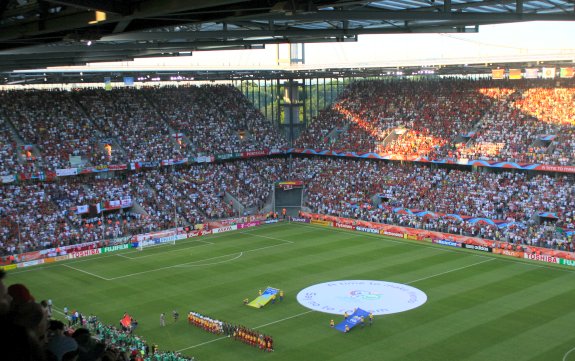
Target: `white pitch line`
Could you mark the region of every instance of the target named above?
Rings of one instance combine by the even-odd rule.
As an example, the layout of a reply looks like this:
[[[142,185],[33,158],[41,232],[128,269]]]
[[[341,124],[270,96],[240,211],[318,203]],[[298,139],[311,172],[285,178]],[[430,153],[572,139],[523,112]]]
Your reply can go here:
[[[207,245],[212,245],[215,243],[202,240],[196,239],[192,242],[204,243],[204,245],[196,246],[190,246],[167,250],[161,252],[162,254],[166,253],[175,252],[181,252],[182,250],[186,250],[190,248],[195,248]],[[136,257],[125,257],[128,258],[133,259],[137,259],[157,256],[157,254],[150,254],[148,255],[144,255]],[[138,251],[134,251],[124,252],[123,255],[128,254],[140,254],[144,251],[136,250]],[[188,243],[193,243],[191,242],[185,242]],[[176,245],[177,247],[177,242]],[[168,245],[170,244],[165,244]],[[159,245],[162,246],[164,245]]]
[[[286,242],[292,244],[296,243],[295,242],[284,239],[282,239],[274,237],[267,236],[254,234],[253,233],[249,233],[245,232],[244,234],[248,234],[252,236],[269,239],[283,241],[281,242]]]
[[[575,348],[572,348],[572,349],[565,353],[565,355],[563,357],[562,361],[566,361],[567,360],[567,356],[572,352],[575,351]]]
[[[256,327],[253,329],[257,329],[261,328],[278,323],[294,318],[307,314],[308,314],[315,311],[313,310],[309,310],[286,318],[275,321],[262,325]]]
[[[74,270],[80,272],[96,277],[103,280],[107,281],[112,280],[95,274],[90,272],[73,267],[67,264],[60,265]]]
[[[192,264],[188,264],[184,265],[174,266],[174,268],[180,268],[193,267],[204,266],[215,265],[230,262],[235,260],[238,259],[243,256],[243,252],[240,252],[237,256],[231,259],[222,261],[220,262],[216,262],[204,264],[196,264],[198,265]],[[198,263],[203,261],[197,261]]]
[[[457,268],[439,273],[434,275],[429,276],[412,281],[406,283],[404,284],[409,284],[421,281],[428,279],[446,274],[460,270],[475,266],[484,263],[496,260],[496,258],[490,258],[486,260],[485,260],[475,263]]]
[[[238,254],[238,252],[228,254],[211,258],[193,261],[174,265],[158,268],[140,272],[120,276],[107,279],[105,280],[114,280],[133,276],[167,269],[174,268],[181,266],[210,260]],[[285,243],[262,247],[250,250],[240,251],[245,253],[263,250],[275,247],[282,246],[293,243],[294,242],[288,241],[283,241],[289,243]]]

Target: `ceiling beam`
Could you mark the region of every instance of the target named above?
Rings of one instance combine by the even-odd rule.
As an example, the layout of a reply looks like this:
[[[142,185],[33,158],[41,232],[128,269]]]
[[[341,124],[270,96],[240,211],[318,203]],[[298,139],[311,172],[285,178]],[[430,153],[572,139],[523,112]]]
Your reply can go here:
[[[298,21],[340,21],[344,20],[357,21],[374,21],[397,20],[401,21],[406,20],[421,20],[438,21],[442,20],[449,21],[453,20],[484,21],[488,20],[513,22],[514,21],[571,21],[575,20],[575,14],[555,13],[546,13],[542,14],[534,13],[513,14],[505,13],[488,13],[466,12],[435,12],[404,10],[396,11],[375,11],[355,10],[351,11],[339,10],[327,10],[310,13],[295,13],[290,15],[283,13],[273,13],[262,15],[267,20],[291,22]]]
[[[108,13],[113,13],[127,15],[132,11],[130,1],[101,0],[43,0],[49,3],[66,6],[69,6],[85,10],[96,10]]]

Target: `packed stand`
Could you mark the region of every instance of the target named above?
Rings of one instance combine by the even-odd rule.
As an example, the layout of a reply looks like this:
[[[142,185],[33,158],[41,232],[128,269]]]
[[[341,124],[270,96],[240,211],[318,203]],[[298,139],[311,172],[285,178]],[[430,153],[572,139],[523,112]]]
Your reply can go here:
[[[27,252],[57,246],[62,242],[69,243],[70,227],[65,220],[65,210],[59,209],[52,200],[52,194],[57,185],[50,183],[28,183],[26,184],[4,184],[0,190],[0,255],[4,255]]]
[[[71,168],[70,156],[81,156],[81,163],[92,165],[102,164],[106,158],[97,130],[73,98],[72,93],[63,91],[51,91],[31,90],[24,91],[0,92],[0,106],[23,140],[28,145],[35,145],[39,148],[43,165],[46,169],[53,170],[60,168]]]
[[[438,80],[428,81],[370,81],[353,82],[342,94],[331,108],[331,112],[324,113],[331,117],[324,118],[322,122],[311,122],[310,131],[306,131],[297,145],[316,148],[326,145],[325,138],[329,131],[335,127],[346,130],[339,134],[335,143],[328,146],[329,149],[388,154],[398,154],[406,156],[432,156],[436,150],[454,141],[458,136],[471,130],[490,106],[492,101],[477,91],[478,83],[469,81]],[[394,130],[398,130],[394,139],[387,138]],[[314,138],[317,143],[312,145]]]
[[[142,162],[157,161],[167,159],[179,159],[185,157],[185,153],[179,145],[175,142],[167,125],[160,114],[146,98],[144,92],[134,89],[121,89],[106,91],[100,89],[82,90],[77,93],[78,100],[103,133],[116,140],[126,154],[121,156],[128,162]]]
[[[265,118],[248,100],[237,88],[227,85],[206,85],[197,87],[197,86],[169,88],[171,87],[147,89],[146,93],[166,118],[170,126],[179,133],[189,138],[194,154],[217,154],[277,148],[283,145],[283,141],[270,121]]]
[[[342,151],[375,152],[387,156],[424,156],[434,159],[478,159],[567,165],[575,163],[573,147],[575,143],[575,116],[572,104],[575,91],[572,81],[562,79],[560,85],[547,81],[514,81],[444,79],[419,81],[362,81],[351,84],[340,96],[334,104],[314,119],[296,142],[297,147]],[[548,141],[545,136],[556,135],[555,139]]]
[[[16,143],[13,141],[12,136],[7,124],[3,118],[0,118],[0,176],[11,175],[24,172],[26,168],[19,160],[19,154]]]
[[[566,232],[574,229],[574,214],[570,209],[575,200],[575,183],[569,177],[551,177],[546,175],[528,176],[522,173],[484,173],[430,168],[430,167],[355,160],[328,159],[323,161],[321,169],[308,185],[306,204],[312,211],[324,214],[420,227],[439,227],[464,234],[554,248],[573,249],[572,237]],[[552,224],[560,230],[549,231],[550,224],[539,224],[539,213],[552,212],[559,218]],[[397,212],[402,209],[424,211],[443,214],[429,215],[422,219],[406,212]],[[471,224],[463,220],[471,218],[482,218],[486,220]],[[498,228],[499,223],[507,223],[508,227]],[[374,197],[381,197],[381,205]]]

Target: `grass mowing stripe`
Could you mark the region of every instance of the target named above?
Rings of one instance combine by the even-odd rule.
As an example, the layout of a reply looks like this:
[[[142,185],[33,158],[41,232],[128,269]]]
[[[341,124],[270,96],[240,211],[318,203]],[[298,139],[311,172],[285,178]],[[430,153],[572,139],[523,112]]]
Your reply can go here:
[[[110,279],[97,275],[88,271],[83,270],[66,264],[63,264],[60,266],[64,267],[80,272],[87,274],[93,277],[96,277],[105,281],[109,281]]]
[[[419,326],[411,327],[402,332],[392,335],[391,339],[405,339],[405,332],[419,339],[419,346],[417,350],[409,353],[401,353],[398,360],[409,359],[420,359],[433,360],[428,356],[443,352],[444,359],[457,359],[458,352],[448,355],[449,348],[457,349],[462,355],[466,355],[466,342],[476,342],[481,337],[481,344],[489,344],[493,341],[493,334],[500,330],[513,334],[516,330],[503,328],[505,319],[513,322],[514,318],[509,319],[510,315],[521,320],[523,314],[517,309],[531,310],[544,306],[548,299],[555,297],[563,297],[564,293],[561,286],[566,281],[559,277],[550,279],[549,277],[533,270],[530,277],[525,273],[522,278],[525,284],[523,288],[509,287],[501,287],[494,292],[492,286],[477,290],[474,296],[456,295],[452,301],[444,300],[438,304],[432,301],[428,302],[430,307],[451,308],[448,312],[444,312],[445,316],[423,324]],[[506,279],[504,283],[509,284],[518,283],[515,278]],[[465,305],[459,305],[461,297],[469,299]],[[428,309],[429,314],[435,314],[434,309]],[[425,311],[423,307],[412,314]],[[462,349],[458,349],[454,342],[460,344]],[[557,317],[562,314],[557,312]]]
[[[277,361],[328,359],[332,361],[365,360],[467,360],[472,361],[509,359],[505,346],[516,349],[517,353],[513,358],[519,360],[560,360],[575,344],[571,335],[559,336],[562,330],[569,330],[575,316],[562,303],[574,298],[575,284],[572,280],[573,271],[529,262],[516,262],[492,255],[355,232],[290,224],[279,224],[202,237],[211,246],[196,239],[179,241],[174,245],[150,248],[140,252],[129,250],[63,263],[107,278],[230,254],[229,259],[246,250],[270,246],[274,247],[245,254],[232,262],[218,263],[226,257],[210,261],[220,264],[203,267],[175,267],[109,282],[58,264],[34,268],[43,272],[8,273],[7,283],[25,283],[37,299],[51,298],[55,305],[78,309],[85,314],[95,313],[106,323],[116,324],[124,311],[132,314],[140,323],[137,333],[163,349],[178,350],[205,343],[201,346],[183,351],[201,361],[220,360],[262,361],[271,358]],[[402,283],[411,282],[428,295],[428,302],[412,311],[376,317],[374,327],[343,334],[328,328],[329,319],[335,316],[304,309],[295,298],[298,291],[313,284],[349,278],[387,280]],[[276,341],[276,352],[268,355],[238,342],[214,342],[214,337],[183,322],[169,322],[165,329],[159,326],[159,313],[178,309],[181,314],[194,310],[216,318],[251,327],[266,325],[262,330],[272,335]],[[242,305],[242,298],[255,298],[258,289],[269,285],[286,290],[284,303],[257,310]],[[519,351],[519,346],[527,341],[529,346]],[[499,343],[494,340],[501,334],[506,334]],[[575,361],[571,352],[565,361]],[[143,259],[131,260],[116,254]],[[279,247],[280,240],[290,247]],[[499,262],[482,262],[490,258]],[[302,317],[292,317],[307,311]]]
[[[479,252],[466,249],[461,249],[439,245],[426,243],[419,241],[405,240],[374,234],[366,233],[340,228],[322,226],[318,225],[303,224],[300,226],[319,229],[323,229],[330,232],[351,233],[360,233],[366,237],[378,238],[387,241],[385,242],[399,243],[419,247],[433,248],[443,252],[475,254]],[[546,268],[564,272],[575,273],[575,269],[543,262],[513,258],[507,256],[482,253],[482,257],[489,257],[506,261],[506,262],[522,264],[527,266],[539,268]]]
[[[570,311],[566,310],[562,316],[540,322],[528,330],[524,330],[520,326],[511,332],[511,337],[501,342],[483,345],[479,351],[467,358],[468,361],[480,361],[489,359],[496,355],[502,360],[511,360],[522,354],[529,355],[529,360],[560,360],[564,357],[565,351],[575,345],[575,335],[572,333],[566,333],[565,330],[568,330],[575,321],[575,310]],[[543,349],[539,344],[532,341],[541,337],[544,335],[546,341]]]

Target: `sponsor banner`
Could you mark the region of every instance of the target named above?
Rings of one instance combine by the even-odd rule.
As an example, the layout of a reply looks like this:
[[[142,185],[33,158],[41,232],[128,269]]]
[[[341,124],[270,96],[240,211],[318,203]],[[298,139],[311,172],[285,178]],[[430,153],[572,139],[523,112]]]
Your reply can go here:
[[[461,244],[457,242],[449,240],[441,239],[437,239],[432,241],[432,243],[434,243],[446,246],[455,247],[461,247]]]
[[[296,217],[292,217],[290,218],[292,222],[303,223],[310,223],[310,220],[306,218]]]
[[[103,205],[102,209],[105,210],[112,210],[124,208],[128,208],[132,206],[132,202],[131,198],[124,198],[126,199],[108,201],[104,202]]]
[[[44,263],[52,263],[56,262],[55,258],[53,257],[48,257],[44,259]]]
[[[14,175],[7,175],[3,176],[0,176],[1,182],[4,183],[11,183],[15,181],[16,179]]]
[[[44,258],[44,254],[40,251],[34,251],[30,252],[27,252],[22,254],[16,255],[15,256],[16,261],[19,262],[24,262],[39,259]]]
[[[60,177],[63,176],[68,176],[77,175],[78,173],[78,168],[69,168],[67,169],[56,169],[56,176]]]
[[[559,264],[564,265],[572,266],[575,267],[575,260],[571,260],[567,259],[559,258]]]
[[[265,220],[264,223],[267,224],[277,223],[280,221],[277,219],[271,219],[269,220]]]
[[[262,223],[259,221],[253,221],[255,222],[242,223],[237,225],[237,229],[241,229],[255,227],[260,225]]]
[[[116,164],[114,165],[109,165],[108,167],[110,171],[128,170],[128,165],[126,164]]]
[[[490,247],[480,245],[476,245],[464,243],[463,242],[462,247],[467,249],[471,249],[484,252],[492,252],[492,248]]]
[[[149,239],[141,241],[137,243],[137,246],[143,246],[141,247],[156,245],[167,243],[187,238],[187,234],[175,234],[170,236],[158,238]]]
[[[55,262],[63,261],[69,259],[69,256],[67,255],[63,255],[59,256],[51,257]]]
[[[571,166],[551,165],[539,165],[535,168],[536,170],[545,171],[558,172],[571,173],[575,173],[575,166]]]
[[[100,248],[101,252],[101,253],[105,253],[117,251],[126,249],[130,248],[129,245],[130,244],[121,244],[119,245],[109,246]]]
[[[241,157],[241,153],[226,153],[222,154],[216,154],[215,157],[216,160],[223,160],[239,158]]]
[[[209,163],[214,162],[214,156],[199,156],[196,158],[196,162],[199,163]]]
[[[524,258],[524,252],[522,251],[518,251],[510,250],[499,248],[493,248],[492,251],[493,253],[518,258]]]
[[[339,228],[353,230],[355,230],[355,227],[353,225],[347,224],[336,222],[334,223],[334,227]]]
[[[357,231],[369,233],[375,234],[379,234],[379,230],[374,228],[359,226],[355,226],[355,228]]]
[[[172,236],[178,233],[177,232],[176,230],[172,229],[173,230],[169,230],[154,232],[143,234],[137,235],[136,237],[136,241],[138,242],[143,241],[154,238],[159,238]]]
[[[320,220],[316,220],[312,219],[310,222],[311,224],[315,224],[325,226],[332,226],[332,222],[330,221]]]
[[[383,235],[399,238],[404,238],[404,233],[395,232],[383,229],[381,231],[380,229],[380,234]]]
[[[281,150],[276,148],[272,148],[271,150],[270,148],[269,154],[273,155],[277,154],[281,154],[285,153]]]
[[[259,157],[268,155],[268,151],[266,150],[259,150],[255,151],[250,151],[242,152],[241,155],[244,158],[255,157]]]
[[[212,232],[214,234],[226,232],[236,230],[238,229],[237,225],[230,225],[232,226],[220,227],[222,228],[213,229]]]
[[[407,239],[414,240],[418,240],[418,236],[415,234],[404,234],[404,238]]]
[[[524,258],[527,259],[532,260],[541,261],[549,263],[560,263],[559,258],[552,256],[535,254],[533,253],[524,253]]]
[[[299,188],[303,187],[303,181],[299,180],[295,180],[291,181],[280,181],[275,183],[276,188],[283,188],[287,186],[295,187],[299,187]]]
[[[0,269],[2,269],[6,271],[16,269],[18,267],[17,264],[9,264],[11,265],[0,266]]]
[[[159,165],[160,163],[156,161],[150,161],[146,162],[138,162],[141,168],[154,168],[159,167]]]
[[[180,159],[172,159],[162,160],[161,163],[162,166],[166,166],[183,164],[188,163],[188,158],[182,158]]]
[[[99,166],[91,167],[87,167],[80,170],[79,173],[80,174],[86,174],[95,173],[108,172],[108,167],[105,165],[101,165]]]
[[[37,259],[39,260],[35,260],[24,262],[18,263],[17,266],[19,268],[27,267],[37,265],[43,264],[44,263],[44,259]]]
[[[77,258],[87,257],[87,256],[99,254],[101,253],[101,251],[98,247],[97,249],[91,249],[75,252],[69,252],[68,255],[70,259]]]
[[[202,229],[198,230],[193,230],[189,232],[188,232],[187,236],[191,238],[191,237],[195,237],[212,234],[212,231],[210,230],[205,230]]]

